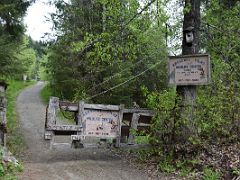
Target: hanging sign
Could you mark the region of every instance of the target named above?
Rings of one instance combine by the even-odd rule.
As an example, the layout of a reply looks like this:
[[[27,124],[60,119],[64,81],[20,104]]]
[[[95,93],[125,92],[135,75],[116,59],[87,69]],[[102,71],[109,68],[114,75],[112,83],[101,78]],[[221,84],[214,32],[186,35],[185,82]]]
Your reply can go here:
[[[210,60],[209,55],[205,54],[198,54],[196,55],[173,56],[170,56],[169,59],[168,67],[169,75],[169,84],[172,85],[182,86],[189,85],[206,85],[210,83],[211,79],[210,64]]]

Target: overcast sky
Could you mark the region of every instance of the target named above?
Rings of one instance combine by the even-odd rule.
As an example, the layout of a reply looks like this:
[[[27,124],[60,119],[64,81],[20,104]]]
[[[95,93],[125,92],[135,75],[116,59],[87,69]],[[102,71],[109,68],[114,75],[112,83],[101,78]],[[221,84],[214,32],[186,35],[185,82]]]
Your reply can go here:
[[[26,17],[24,18],[24,22],[26,26],[27,30],[26,34],[31,36],[34,40],[43,40],[44,33],[52,33],[51,29],[52,25],[50,22],[46,22],[46,18],[45,16],[49,17],[49,13],[54,12],[55,12],[55,8],[54,7],[47,4],[48,0],[36,0],[36,2],[31,6],[28,9]]]

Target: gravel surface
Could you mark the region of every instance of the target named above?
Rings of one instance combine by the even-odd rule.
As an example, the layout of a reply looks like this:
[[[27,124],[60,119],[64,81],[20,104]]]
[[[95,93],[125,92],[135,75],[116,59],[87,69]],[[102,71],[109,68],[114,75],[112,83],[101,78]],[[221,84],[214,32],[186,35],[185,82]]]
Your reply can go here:
[[[19,175],[19,179],[26,180],[96,180],[129,180],[134,179],[138,180],[159,179],[166,179],[164,178],[154,178],[150,177],[142,171],[131,166],[125,160],[120,157],[115,155],[107,149],[72,149],[67,146],[62,146],[56,147],[52,150],[49,150],[48,145],[43,139],[45,115],[45,107],[41,101],[39,93],[44,84],[40,82],[35,85],[28,88],[19,95],[17,102],[17,108],[20,120],[20,124],[23,135],[27,145],[27,148],[22,159],[24,167],[24,172]]]

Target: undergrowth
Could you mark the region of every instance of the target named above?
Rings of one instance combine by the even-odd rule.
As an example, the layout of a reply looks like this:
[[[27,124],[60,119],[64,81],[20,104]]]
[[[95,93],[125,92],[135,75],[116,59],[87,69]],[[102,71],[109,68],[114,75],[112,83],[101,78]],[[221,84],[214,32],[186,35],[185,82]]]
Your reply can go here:
[[[3,180],[17,180],[16,174],[23,171],[23,166],[20,164],[19,163],[15,164],[12,162],[5,162],[2,157],[3,157],[3,153],[4,151],[2,146],[0,146],[0,179]]]

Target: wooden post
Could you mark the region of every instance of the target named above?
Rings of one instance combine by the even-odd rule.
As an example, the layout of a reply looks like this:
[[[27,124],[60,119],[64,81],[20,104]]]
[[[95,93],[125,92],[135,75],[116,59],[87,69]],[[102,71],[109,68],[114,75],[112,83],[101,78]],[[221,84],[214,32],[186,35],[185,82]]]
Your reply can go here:
[[[78,114],[77,125],[83,127],[84,125],[83,126],[84,120],[84,109],[85,103],[84,101],[80,101],[78,107]],[[72,140],[72,144],[71,147],[76,148],[82,148],[85,146],[82,143],[82,138],[84,138],[84,133],[85,135],[84,128],[82,128],[81,131],[77,131],[76,133],[77,135],[81,135],[81,138],[74,140]]]
[[[7,83],[6,83],[2,81],[1,83],[0,81],[0,143],[2,146],[6,146],[6,136],[7,126],[6,128],[7,122],[6,114],[7,112],[7,101],[5,97],[5,92],[7,88]]]
[[[115,147],[120,147],[121,145],[121,130],[123,115],[124,106],[122,103],[119,107],[119,111],[118,124],[118,130],[117,134],[116,143]]]
[[[185,0],[185,6],[186,8],[190,8],[190,10],[184,14],[183,29],[182,54],[185,55],[197,54],[199,50],[199,38],[200,16],[200,0]],[[181,105],[182,106],[181,111],[181,118],[189,119],[188,120],[191,125],[193,121],[193,115],[192,113],[196,98],[196,86],[191,85],[189,86],[177,86],[177,92],[179,96],[180,96],[182,100]],[[188,130],[187,130],[185,135],[188,136],[190,132],[195,130],[188,126]],[[189,110],[187,113],[186,107],[191,108],[191,109],[190,113]]]
[[[47,127],[51,126],[56,124],[56,119],[57,111],[59,108],[59,98],[55,97],[50,97],[48,108],[47,117],[47,124],[46,122]]]
[[[132,119],[131,122],[130,133],[129,132],[128,143],[129,145],[133,145],[135,142],[135,137],[134,133],[131,132],[132,131],[136,131],[137,129],[138,123],[140,116],[138,113],[133,113]]]
[[[84,116],[83,118],[84,112],[84,101],[80,101],[79,104],[78,117],[78,123],[77,121],[78,124],[76,125],[81,125],[82,127],[83,123],[82,125],[83,121]]]
[[[59,108],[59,98],[55,97],[50,97],[49,104],[47,110],[46,124],[46,128],[50,128],[54,125],[56,125],[56,119],[57,111]],[[50,140],[50,149],[52,149],[54,141],[54,135],[55,137],[54,131],[48,130],[46,130],[44,136],[45,140]]]

